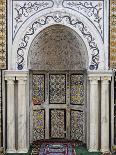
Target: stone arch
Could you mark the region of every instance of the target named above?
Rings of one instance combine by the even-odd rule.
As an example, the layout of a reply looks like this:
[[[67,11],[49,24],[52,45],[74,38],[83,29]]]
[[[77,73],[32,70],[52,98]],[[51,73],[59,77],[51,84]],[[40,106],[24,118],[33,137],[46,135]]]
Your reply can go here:
[[[68,27],[63,25],[57,24],[48,27],[41,31],[33,40],[30,46],[30,48],[28,54],[28,69],[35,70],[83,70],[88,68],[88,54],[86,46],[82,39],[75,31]]]
[[[76,15],[69,13],[60,11],[51,12],[51,11],[43,16],[39,16],[35,17],[34,18],[30,23],[26,24],[26,26],[22,27],[22,32],[20,31],[17,35],[15,39],[12,48],[13,56],[14,58],[14,54],[16,58],[15,60],[13,59],[12,64],[13,68],[17,70],[27,70],[27,59],[29,48],[33,40],[37,34],[47,27],[52,25],[59,24],[64,25],[71,28],[72,29],[78,34],[80,35],[84,42],[87,48],[88,53],[89,65],[88,69],[93,70],[101,70],[105,67],[104,60],[103,43],[99,35],[91,24],[87,19],[83,17],[81,19],[81,15],[76,14]]]

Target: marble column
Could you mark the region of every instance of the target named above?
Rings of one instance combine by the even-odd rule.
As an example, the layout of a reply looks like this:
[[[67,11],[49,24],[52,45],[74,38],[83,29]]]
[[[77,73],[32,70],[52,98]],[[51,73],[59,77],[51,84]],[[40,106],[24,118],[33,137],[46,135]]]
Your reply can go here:
[[[110,77],[101,77],[101,152],[109,152],[109,80],[112,78]]]
[[[5,77],[5,80],[7,80],[7,151],[6,149],[7,153],[16,153],[15,144],[15,112],[14,97],[14,85],[15,77],[7,77],[9,76]]]
[[[98,87],[98,80],[100,80],[100,78],[98,77],[89,77],[90,83],[90,139],[89,150],[90,152],[94,152],[98,151],[98,106],[99,102]]]
[[[28,152],[27,145],[27,130],[26,126],[27,128],[26,123],[27,123],[26,120],[26,113],[27,115],[26,106],[26,88],[27,78],[25,77],[18,77],[20,76],[16,77],[16,78],[18,81],[18,153],[26,153]]]

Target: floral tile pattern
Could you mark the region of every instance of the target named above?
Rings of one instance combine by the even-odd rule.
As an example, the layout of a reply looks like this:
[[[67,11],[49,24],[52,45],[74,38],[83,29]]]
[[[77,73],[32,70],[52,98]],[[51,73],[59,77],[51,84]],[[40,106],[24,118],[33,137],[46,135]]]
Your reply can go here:
[[[56,110],[50,110],[51,122],[51,138],[65,138],[65,132],[64,134],[65,126],[65,110],[61,109],[62,110],[58,109],[60,110],[56,109],[58,110],[54,109]]]
[[[50,93],[49,91],[50,104],[65,104],[66,102],[66,83],[65,85],[66,81],[66,75],[59,75],[61,74],[57,75],[59,74],[53,75],[51,73],[50,77],[49,88]]]
[[[34,141],[37,140],[44,139],[45,135],[44,130],[45,132],[45,121],[44,123],[45,117],[45,111],[43,110],[34,110],[33,113],[33,137]]]
[[[32,86],[33,84],[32,96],[32,100],[34,105],[42,104],[44,102],[45,94],[45,79],[44,75],[40,75],[36,74],[37,75],[33,75],[33,82]]]
[[[84,125],[83,120],[83,112],[78,110],[79,111],[75,110],[71,110],[71,139],[75,139],[76,140],[77,139],[81,141],[83,141],[83,123]]]
[[[84,76],[82,75],[71,75],[71,80],[70,84],[71,90],[71,97],[70,95],[71,100],[71,104],[78,105],[76,104],[81,104],[79,105],[84,104]]]

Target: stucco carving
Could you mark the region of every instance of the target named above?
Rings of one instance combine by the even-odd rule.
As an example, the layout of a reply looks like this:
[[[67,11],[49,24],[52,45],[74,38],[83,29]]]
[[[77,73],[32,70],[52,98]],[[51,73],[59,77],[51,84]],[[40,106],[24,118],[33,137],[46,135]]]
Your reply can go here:
[[[87,63],[87,57],[88,59],[87,51],[86,47],[83,41],[80,37],[80,36],[76,34],[73,30],[70,29],[65,26],[59,25],[55,25],[47,28],[37,35],[35,39],[33,41],[30,48],[28,57],[29,59],[29,64],[28,64],[30,69],[45,70],[79,70],[86,69],[88,64]]]

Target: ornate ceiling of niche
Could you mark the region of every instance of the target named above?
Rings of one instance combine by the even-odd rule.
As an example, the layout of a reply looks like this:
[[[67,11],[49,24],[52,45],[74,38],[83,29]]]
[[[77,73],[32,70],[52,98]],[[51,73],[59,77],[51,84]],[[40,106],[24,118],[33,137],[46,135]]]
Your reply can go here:
[[[110,0],[110,67],[112,68],[116,68],[116,0]]]
[[[58,25],[53,25],[55,26],[51,26],[45,29],[39,34],[36,36],[31,45],[29,52],[29,68],[31,69],[50,70],[73,70],[86,69],[87,63],[87,52],[86,47],[80,36],[75,34],[75,32],[64,26]]]
[[[0,0],[0,69],[5,69],[6,67],[6,0]]]

